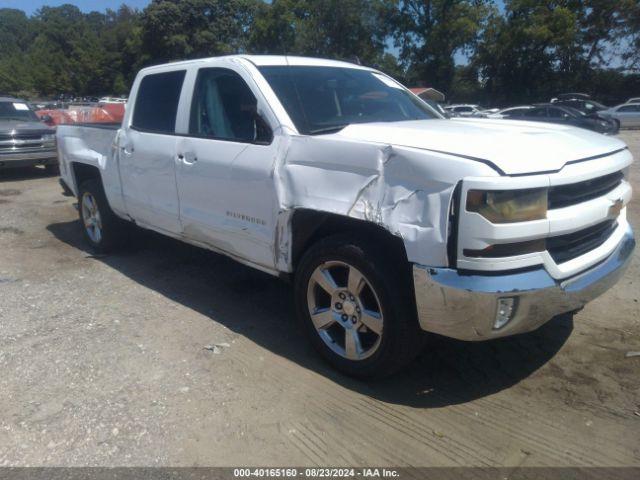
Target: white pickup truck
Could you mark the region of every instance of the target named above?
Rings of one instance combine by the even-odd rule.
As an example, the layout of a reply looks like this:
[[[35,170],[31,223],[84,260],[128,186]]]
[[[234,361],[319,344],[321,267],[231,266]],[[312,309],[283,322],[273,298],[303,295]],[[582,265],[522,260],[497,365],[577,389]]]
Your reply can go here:
[[[494,119],[445,119],[393,79],[376,70],[341,62],[299,57],[239,55],[174,63],[142,69],[134,82],[122,126],[113,129],[84,126],[59,126],[57,133],[62,183],[78,198],[80,219],[86,240],[99,252],[121,245],[128,227],[133,224],[221,253],[260,270],[293,279],[297,314],[314,346],[332,365],[348,374],[365,377],[389,374],[413,358],[422,345],[423,330],[466,340],[484,340],[531,331],[559,314],[576,311],[612,286],[623,273],[635,244],[625,211],[632,194],[627,178],[632,156],[622,141],[575,127]]]

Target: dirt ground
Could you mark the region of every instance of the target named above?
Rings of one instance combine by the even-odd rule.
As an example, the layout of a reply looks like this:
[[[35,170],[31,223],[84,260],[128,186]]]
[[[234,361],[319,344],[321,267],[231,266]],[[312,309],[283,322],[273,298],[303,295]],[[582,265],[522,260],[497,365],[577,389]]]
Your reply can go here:
[[[640,466],[640,357],[625,357],[627,352],[640,351],[640,248],[636,249],[632,265],[620,283],[573,318],[559,318],[528,335],[482,343],[467,343],[434,336],[423,354],[407,371],[379,383],[365,383],[345,378],[326,367],[310,349],[294,321],[289,285],[220,256],[143,232],[123,254],[95,257],[84,248],[73,200],[62,196],[56,179],[37,169],[18,172],[0,172],[0,466],[222,466],[386,465],[391,466]],[[636,192],[640,192],[640,131],[622,133],[638,160],[630,173]],[[640,194],[629,207],[631,222],[640,227]]]

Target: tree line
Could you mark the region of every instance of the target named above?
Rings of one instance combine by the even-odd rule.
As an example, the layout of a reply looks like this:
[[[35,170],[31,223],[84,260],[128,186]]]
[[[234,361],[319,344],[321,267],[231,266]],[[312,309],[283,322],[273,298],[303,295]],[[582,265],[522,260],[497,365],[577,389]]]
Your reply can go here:
[[[123,5],[116,11],[82,13],[76,6],[43,7],[30,16],[17,9],[0,9],[0,92],[33,98],[67,93],[81,96],[126,93],[137,71],[144,66],[176,60],[236,53],[304,55],[343,59],[377,67],[406,84],[432,86],[446,93],[449,99],[500,104],[543,101],[560,92],[585,91],[612,103],[640,93],[640,4],[639,0],[402,0],[172,0],[154,0],[140,12]]]

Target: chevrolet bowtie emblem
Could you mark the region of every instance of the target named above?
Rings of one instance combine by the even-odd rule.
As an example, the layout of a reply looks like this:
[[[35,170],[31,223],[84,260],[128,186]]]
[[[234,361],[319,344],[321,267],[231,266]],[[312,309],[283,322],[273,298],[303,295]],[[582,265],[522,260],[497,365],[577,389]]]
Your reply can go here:
[[[624,206],[624,203],[622,199],[617,199],[611,206],[609,209],[609,215],[613,217],[617,217]]]

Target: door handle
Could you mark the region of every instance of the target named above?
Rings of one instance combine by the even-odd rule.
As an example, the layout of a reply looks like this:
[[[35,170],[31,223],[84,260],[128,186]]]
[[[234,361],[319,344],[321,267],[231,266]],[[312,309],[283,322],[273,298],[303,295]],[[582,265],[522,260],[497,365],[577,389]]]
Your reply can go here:
[[[179,161],[186,165],[192,165],[198,161],[196,160],[198,160],[196,156],[192,154],[178,154],[177,157]]]

